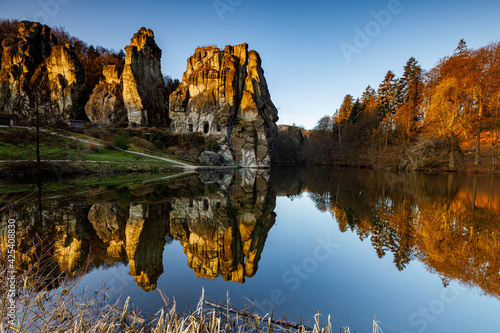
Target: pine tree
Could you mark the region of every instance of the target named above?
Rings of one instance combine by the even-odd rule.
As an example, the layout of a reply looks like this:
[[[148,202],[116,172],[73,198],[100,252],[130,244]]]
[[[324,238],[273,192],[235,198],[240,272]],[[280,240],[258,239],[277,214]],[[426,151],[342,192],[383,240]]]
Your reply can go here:
[[[404,133],[408,142],[412,134],[415,132],[418,122],[421,118],[420,106],[422,98],[423,88],[423,71],[417,60],[415,58],[411,57],[405,65],[403,75],[399,81],[398,86],[398,127],[404,126],[404,131],[400,131],[400,133]]]
[[[345,96],[341,106],[338,112],[338,117],[337,121],[339,126],[343,126],[344,124],[348,123],[351,118],[351,114],[353,109],[354,103],[354,99],[352,95],[349,94]]]
[[[397,80],[395,75],[392,71],[388,71],[383,81],[379,86],[378,93],[378,103],[379,115],[381,119],[388,115],[392,115],[395,113],[397,104],[396,98],[397,96]]]

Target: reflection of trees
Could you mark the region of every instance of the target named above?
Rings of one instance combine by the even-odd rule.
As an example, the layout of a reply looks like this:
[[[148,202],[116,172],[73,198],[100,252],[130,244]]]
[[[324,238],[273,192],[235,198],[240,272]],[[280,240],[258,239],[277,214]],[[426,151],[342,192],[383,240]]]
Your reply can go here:
[[[297,177],[293,181],[284,171],[272,181],[280,195],[286,195],[307,192],[319,210],[331,213],[343,233],[349,230],[356,233],[362,241],[368,238],[380,258],[384,257],[387,253],[392,253],[395,265],[400,271],[415,257],[425,264],[429,270],[441,276],[445,284],[452,279],[460,281],[466,285],[480,287],[485,293],[500,298],[500,263],[498,259],[500,252],[500,214],[499,181],[494,177],[479,177],[452,175],[440,175],[379,173],[368,170],[360,170],[316,168],[312,169],[295,170]],[[290,193],[286,188],[290,183]]]

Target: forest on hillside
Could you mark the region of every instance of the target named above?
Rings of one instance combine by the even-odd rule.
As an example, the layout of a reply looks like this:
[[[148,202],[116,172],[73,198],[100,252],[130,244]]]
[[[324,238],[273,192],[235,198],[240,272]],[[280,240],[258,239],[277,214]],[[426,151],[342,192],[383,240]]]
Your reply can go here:
[[[390,69],[376,90],[369,85],[358,99],[348,94],[334,114],[323,116],[312,131],[304,131],[296,127],[285,127],[281,129],[275,152],[275,162],[299,162],[304,163],[409,170],[432,170],[498,172],[498,148],[500,137],[500,43],[496,42],[477,49],[469,49],[462,39],[453,54],[443,58],[430,70],[425,71],[413,57],[406,62],[402,76],[398,78]]]

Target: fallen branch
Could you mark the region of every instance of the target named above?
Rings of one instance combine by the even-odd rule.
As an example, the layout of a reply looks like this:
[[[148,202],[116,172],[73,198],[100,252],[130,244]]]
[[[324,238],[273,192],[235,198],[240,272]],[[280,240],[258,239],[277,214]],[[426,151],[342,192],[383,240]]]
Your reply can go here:
[[[262,317],[254,313],[249,313],[243,310],[236,309],[222,304],[205,300],[205,304],[222,310],[226,310],[232,313],[235,313],[241,316],[246,317],[251,317],[261,321],[265,320],[265,317]],[[287,328],[301,329],[303,330],[312,331],[312,329],[304,325],[301,325],[297,323],[283,320],[277,319],[270,317],[271,322],[280,326]]]

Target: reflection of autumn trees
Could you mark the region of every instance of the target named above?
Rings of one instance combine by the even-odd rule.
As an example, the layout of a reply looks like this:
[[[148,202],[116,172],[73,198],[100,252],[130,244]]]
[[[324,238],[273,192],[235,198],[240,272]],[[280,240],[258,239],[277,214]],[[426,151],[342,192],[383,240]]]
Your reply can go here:
[[[430,271],[440,275],[445,283],[453,279],[471,287],[479,287],[487,294],[500,298],[500,263],[498,259],[500,254],[500,180],[492,176],[429,175],[421,174],[402,175],[391,173],[379,173],[368,170],[360,170],[315,168],[301,170],[296,178],[290,178],[286,171],[274,175],[273,183],[279,195],[288,195],[286,190],[289,185],[293,194],[307,192],[319,210],[330,212],[338,224],[340,231],[345,232],[349,230],[356,233],[361,240],[369,239],[380,259],[390,252],[393,256],[395,266],[401,271],[415,257],[426,265]],[[297,188],[300,183],[301,189]]]
[[[475,206],[472,200],[475,192],[470,192],[468,196],[462,190],[448,209],[441,203],[423,206],[420,212],[416,233],[416,243],[415,256],[427,266],[432,271],[445,276],[450,279],[455,279],[471,287],[478,286],[487,294],[496,297],[500,297],[500,261],[498,260],[500,252],[500,233],[498,199],[490,201],[491,205],[484,207]],[[480,203],[487,197],[479,198]]]

